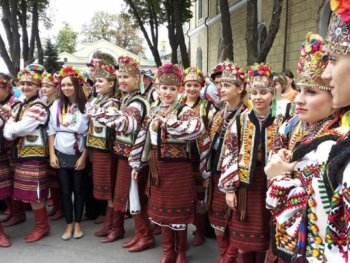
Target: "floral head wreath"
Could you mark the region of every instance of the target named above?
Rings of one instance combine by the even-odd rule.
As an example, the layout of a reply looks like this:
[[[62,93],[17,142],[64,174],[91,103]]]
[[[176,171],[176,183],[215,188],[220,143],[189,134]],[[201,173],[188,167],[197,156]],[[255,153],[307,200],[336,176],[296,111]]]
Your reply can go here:
[[[109,64],[103,65],[102,63],[98,63],[96,67],[96,78],[105,78],[109,80],[116,80],[117,76],[116,71],[113,65]]]
[[[241,68],[233,64],[231,61],[227,60],[223,63],[223,68],[221,81],[224,82],[228,82],[233,83],[237,81],[242,82],[242,83],[245,82],[246,76],[246,72]]]
[[[0,86],[5,87],[3,88],[7,88],[11,87],[12,83],[11,85],[11,77],[8,75],[4,73],[0,73]]]
[[[81,85],[85,84],[86,80],[86,78],[82,72],[78,69],[77,69],[72,66],[66,66],[60,70],[58,76],[59,82],[61,82],[63,78],[70,76],[71,76],[78,79],[78,80]]]
[[[268,64],[260,63],[261,64],[255,63],[255,64],[251,66],[249,72],[248,70],[249,82],[251,88],[266,88],[272,91],[273,92],[274,91],[273,80],[273,73],[271,68]]]
[[[350,54],[350,5],[349,1],[341,0],[330,0],[330,6],[333,13],[330,20],[328,30],[328,35],[326,41],[326,45],[328,52],[332,53],[343,54]]]
[[[118,58],[119,72],[124,72],[129,74],[135,76],[140,74],[140,69],[139,71],[140,64],[137,60],[131,57],[127,56],[121,56]]]
[[[183,74],[181,70],[177,64],[174,64],[168,63],[158,68],[157,75],[158,80],[160,85],[170,85],[179,86],[182,84]]]
[[[42,75],[42,83],[47,82],[51,83],[55,86],[57,86],[58,82],[57,80],[57,76],[54,75],[48,72],[44,72]]]
[[[33,71],[41,74],[45,72],[46,70],[44,66],[40,64],[38,64],[32,63],[34,64],[29,64],[26,68],[31,71]]]
[[[211,70],[212,72],[210,76],[213,79],[215,79],[216,76],[220,74],[222,74],[224,68],[224,64],[222,63],[220,63],[217,65]]]
[[[199,82],[201,86],[204,86],[205,80],[205,78],[201,70],[195,67],[190,67],[186,69],[185,69],[183,73],[184,73],[184,78],[183,83],[187,82],[188,81],[195,81]]]
[[[298,78],[297,85],[310,86],[317,86],[321,89],[330,90],[330,87],[322,80],[321,76],[326,66],[327,57],[323,39],[319,34],[307,33],[305,41],[302,44],[300,50],[300,58],[297,66],[297,70]]]
[[[23,81],[28,81],[33,83],[39,86],[41,85],[41,82],[42,78],[41,74],[36,72],[37,71],[32,71],[26,68],[21,70],[20,70],[17,75],[18,82],[20,83]]]

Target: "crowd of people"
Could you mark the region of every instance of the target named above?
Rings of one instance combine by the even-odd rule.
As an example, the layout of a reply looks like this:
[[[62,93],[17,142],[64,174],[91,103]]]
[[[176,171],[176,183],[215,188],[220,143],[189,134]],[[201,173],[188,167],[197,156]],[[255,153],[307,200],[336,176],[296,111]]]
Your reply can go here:
[[[205,242],[207,221],[215,234],[220,263],[301,262],[349,262],[350,182],[346,175],[349,169],[350,95],[347,89],[350,65],[350,10],[342,2],[332,6],[334,12],[331,17],[327,39],[310,32],[302,43],[296,78],[290,70],[276,72],[268,64],[260,63],[244,68],[227,61],[218,64],[207,77],[196,66],[182,70],[177,64],[165,64],[154,71],[141,69],[138,61],[128,56],[120,56],[115,65],[96,58],[87,64],[89,71],[88,75],[71,66],[66,66],[56,73],[48,73],[42,65],[32,64],[19,71],[16,82],[23,95],[16,99],[12,87],[13,80],[6,74],[0,73],[0,198],[6,205],[0,223],[0,248],[12,245],[10,239],[1,226],[12,226],[26,220],[25,208],[29,203],[34,215],[34,229],[24,237],[27,242],[36,242],[50,233],[49,217],[55,220],[65,217],[66,226],[61,237],[64,241],[83,238],[84,234],[81,222],[87,207],[87,192],[91,191],[104,214],[102,228],[94,234],[103,244],[125,238],[124,221],[129,215],[134,221],[134,236],[121,244],[131,252],[139,252],[155,246],[154,234],[161,234],[162,257],[160,263],[186,263],[187,228],[190,223],[196,227],[192,245],[197,247]],[[91,190],[86,188],[88,177],[92,178]],[[50,198],[53,208],[48,212],[46,203]]]

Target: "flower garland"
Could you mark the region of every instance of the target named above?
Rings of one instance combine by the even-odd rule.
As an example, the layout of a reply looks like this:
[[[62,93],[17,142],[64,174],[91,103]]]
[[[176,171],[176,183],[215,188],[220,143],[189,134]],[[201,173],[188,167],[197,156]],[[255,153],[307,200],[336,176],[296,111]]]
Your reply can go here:
[[[330,7],[332,11],[340,15],[341,19],[344,23],[349,23],[350,21],[350,2],[347,0],[330,0]]]
[[[190,67],[186,69],[185,69],[183,73],[184,73],[184,82],[192,80],[197,81],[203,86],[205,82],[205,78],[204,75],[201,70],[195,67]]]
[[[222,77],[222,81],[228,80],[229,81],[237,80],[237,79],[243,82],[245,82],[246,78],[246,72],[241,68],[231,63],[230,61],[226,60],[223,64]]]
[[[253,78],[253,77],[260,76],[265,76],[271,79],[273,78],[272,70],[270,66],[267,64],[262,63],[258,64],[259,63],[254,63],[250,68],[249,73],[248,71],[249,76]]]
[[[67,66],[63,68],[59,71],[58,78],[60,83],[61,82],[63,78],[68,77],[66,76],[71,76],[77,78],[79,82],[81,85],[85,83],[86,81],[86,79],[84,75],[80,70],[75,68],[72,66]]]
[[[25,68],[25,69],[20,70],[17,75],[18,80],[22,79],[21,78],[25,76],[29,76],[32,80],[38,83],[40,83],[42,79],[42,78],[41,74],[36,73],[38,72],[32,71],[30,70]]]

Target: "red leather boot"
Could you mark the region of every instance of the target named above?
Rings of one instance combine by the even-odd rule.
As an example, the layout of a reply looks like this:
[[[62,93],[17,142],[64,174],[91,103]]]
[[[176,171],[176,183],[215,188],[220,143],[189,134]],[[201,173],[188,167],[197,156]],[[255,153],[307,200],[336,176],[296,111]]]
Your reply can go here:
[[[34,216],[35,222],[35,227],[33,231],[31,231],[27,236],[26,234],[25,241],[28,242],[34,242],[40,240],[50,232],[50,227],[48,223],[48,219],[46,207],[42,207],[44,208],[37,209],[33,209]]]
[[[196,213],[195,216],[195,225],[196,227],[195,236],[192,241],[192,245],[195,246],[199,246],[203,244],[205,240],[205,235],[206,217],[208,215],[204,214]]]
[[[176,261],[175,244],[175,231],[167,227],[163,227],[162,225],[161,229],[162,243],[162,248],[163,254],[160,263],[173,263]]]
[[[96,232],[95,231],[95,236],[98,237],[103,237],[108,236],[112,229],[113,217],[113,210],[115,210],[111,207],[109,207],[107,206],[105,215],[104,217],[103,228]]]
[[[220,235],[216,235],[216,240],[219,250],[219,256],[220,254],[219,261],[217,262],[221,263],[224,258],[225,255],[228,249],[229,245],[229,239],[227,237]]]
[[[2,227],[0,223],[0,247],[7,247],[11,246],[11,243],[8,237],[4,232]]]
[[[124,213],[116,210],[114,210],[113,213],[113,217],[112,228],[110,232],[107,236],[103,238],[101,242],[104,243],[114,242],[115,241],[124,237],[125,230],[124,227]]]
[[[150,223],[147,217],[147,213],[142,212],[138,214],[133,214],[132,216],[135,222],[135,236],[134,241],[130,240],[129,244],[123,244],[126,245],[130,245],[128,251],[131,252],[137,252],[142,251],[155,245],[155,238],[154,238]],[[131,242],[132,244],[131,246],[130,244]]]
[[[12,214],[11,218],[2,224],[3,227],[6,227],[13,226],[20,223],[24,222],[26,220],[25,207],[24,203],[23,203],[20,201],[11,199],[10,206],[11,214]]]
[[[186,263],[187,261],[186,257],[187,241],[187,228],[186,230],[176,231],[176,248],[177,252],[176,263]]]

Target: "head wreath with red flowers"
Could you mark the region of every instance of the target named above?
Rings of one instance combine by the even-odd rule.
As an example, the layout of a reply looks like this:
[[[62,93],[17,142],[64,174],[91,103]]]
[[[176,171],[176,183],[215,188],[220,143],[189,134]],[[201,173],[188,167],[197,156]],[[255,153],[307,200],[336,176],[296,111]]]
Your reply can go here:
[[[133,76],[136,76],[140,74],[140,70],[139,69],[140,67],[140,63],[135,59],[131,57],[127,56],[120,56],[118,59],[119,70],[117,71],[127,73]]]
[[[235,84],[238,82],[241,84],[245,82],[246,76],[246,72],[241,68],[233,64],[231,61],[227,60],[223,63],[223,68],[221,81],[224,82],[229,82]]]
[[[42,77],[41,74],[37,73],[36,71],[32,71],[26,68],[25,68],[21,70],[20,70],[17,75],[18,82],[20,85],[20,83],[25,81],[26,82],[31,82],[35,84],[36,85],[40,86],[41,84]]]
[[[327,90],[331,89],[321,77],[322,74],[326,66],[327,56],[323,38],[320,35],[310,32],[307,33],[305,41],[302,44],[300,50],[300,58],[297,67],[297,72],[298,78],[297,85],[310,86],[316,86],[322,89]]]
[[[201,86],[204,86],[205,80],[205,78],[201,70],[195,67],[190,67],[186,69],[185,69],[183,73],[184,73],[184,78],[183,83],[187,82],[188,81],[195,81],[199,82]]]
[[[210,76],[210,77],[214,80],[216,76],[222,74],[224,68],[224,64],[222,63],[217,64],[211,71],[212,71],[212,72]]]
[[[58,83],[57,76],[48,72],[44,72],[42,75],[42,83],[43,85],[45,83],[50,84],[56,87],[57,85],[58,87]]]
[[[75,78],[78,80],[79,84],[84,85],[86,81],[86,79],[84,75],[80,70],[75,68],[72,66],[66,66],[60,70],[58,76],[59,82],[61,82],[63,78],[70,76]]]
[[[266,88],[272,90],[270,91],[274,91],[273,82],[273,74],[272,69],[268,64],[260,63],[261,64],[256,63],[255,64],[251,66],[249,71],[248,72],[250,88]]]
[[[158,68],[157,75],[158,80],[160,85],[170,85],[179,86],[182,84],[183,74],[181,70],[177,64],[173,64],[169,63]]]
[[[113,65],[109,64],[104,64],[106,65],[100,64],[96,66],[96,78],[105,78],[109,80],[116,80],[117,76],[116,71]]]
[[[347,55],[350,54],[350,1],[346,0],[330,0],[330,5],[333,12],[329,22],[328,33],[326,40],[326,47],[329,53],[343,54]]]

